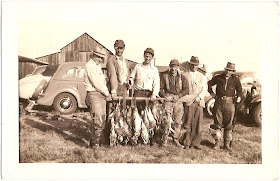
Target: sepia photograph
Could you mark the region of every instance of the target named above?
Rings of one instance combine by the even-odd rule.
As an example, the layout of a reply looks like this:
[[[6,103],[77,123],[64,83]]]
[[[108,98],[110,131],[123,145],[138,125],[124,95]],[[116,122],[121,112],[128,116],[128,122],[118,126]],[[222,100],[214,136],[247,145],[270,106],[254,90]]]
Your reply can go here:
[[[131,1],[39,2],[7,2],[2,2],[2,134],[2,179],[9,179],[127,179],[149,180],[160,179],[174,180],[191,179],[279,179],[279,116],[279,72],[279,3],[271,1],[256,2],[214,1],[197,2],[187,1]]]

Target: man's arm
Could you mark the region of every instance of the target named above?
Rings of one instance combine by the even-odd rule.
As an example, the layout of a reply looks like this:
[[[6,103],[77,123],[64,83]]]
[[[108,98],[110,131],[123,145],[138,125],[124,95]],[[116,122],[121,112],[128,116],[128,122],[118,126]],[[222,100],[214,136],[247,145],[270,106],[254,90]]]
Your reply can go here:
[[[159,95],[162,97],[166,97],[166,94],[164,89],[165,87],[165,81],[163,75],[161,75],[160,78],[160,90]]]
[[[181,76],[182,84],[182,89],[180,93],[178,94],[179,98],[180,98],[188,94],[189,94],[189,84],[187,78],[186,79],[185,75],[182,74]]]
[[[214,94],[212,87],[212,86],[216,85],[216,76],[214,77],[209,81],[208,82],[208,91],[211,95],[215,95]]]
[[[103,95],[108,96],[109,94],[109,93],[108,89],[106,85],[103,81],[104,80],[99,79],[97,74],[96,71],[87,66],[85,66],[85,69],[87,73],[87,75],[90,81],[95,89],[103,94]]]
[[[113,58],[115,57],[111,57],[108,61],[106,66],[107,68],[107,75],[109,80],[111,91],[112,94],[116,94],[117,93],[116,90],[117,92],[118,82],[117,75],[115,67],[113,63]]]
[[[242,86],[240,81],[236,76],[236,85],[235,89],[236,89],[237,96],[241,98],[242,94]]]
[[[207,80],[206,76],[205,76],[201,74],[202,78],[202,89],[199,95],[197,96],[200,97],[201,100],[205,98],[204,97],[206,96],[208,86],[207,85]]]
[[[154,69],[155,78],[153,84],[152,94],[156,96],[157,95],[159,94],[160,88],[160,80],[159,73],[157,68]]]

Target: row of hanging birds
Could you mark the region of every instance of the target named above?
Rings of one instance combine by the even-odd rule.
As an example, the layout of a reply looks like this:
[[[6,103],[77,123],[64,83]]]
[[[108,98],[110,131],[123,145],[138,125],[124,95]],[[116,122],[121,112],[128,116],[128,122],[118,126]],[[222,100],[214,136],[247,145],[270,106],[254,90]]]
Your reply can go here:
[[[153,103],[147,106],[142,110],[138,111],[137,107],[133,106],[129,106],[128,105],[126,109],[122,109],[120,103],[118,103],[115,108],[113,112],[108,116],[110,131],[110,136],[109,138],[110,142],[110,146],[121,144],[128,144],[130,141],[133,146],[139,143],[149,144],[151,139],[157,134],[161,135],[164,134],[168,134],[175,131],[171,127],[171,126],[173,120],[170,114],[164,111],[160,105],[156,103]]]

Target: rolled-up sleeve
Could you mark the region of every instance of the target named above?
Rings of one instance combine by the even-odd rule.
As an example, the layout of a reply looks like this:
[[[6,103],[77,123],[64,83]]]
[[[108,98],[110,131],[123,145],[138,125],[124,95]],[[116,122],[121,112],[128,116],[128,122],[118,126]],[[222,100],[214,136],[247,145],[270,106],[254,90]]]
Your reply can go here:
[[[159,94],[160,88],[160,79],[158,70],[155,66],[154,71],[155,78],[153,84],[152,94],[157,95]]]
[[[106,96],[110,95],[109,94],[109,92],[107,87],[103,79],[101,79],[97,72],[97,71],[86,65],[85,67],[86,73],[87,71],[87,76],[89,80],[95,89],[100,92]]]

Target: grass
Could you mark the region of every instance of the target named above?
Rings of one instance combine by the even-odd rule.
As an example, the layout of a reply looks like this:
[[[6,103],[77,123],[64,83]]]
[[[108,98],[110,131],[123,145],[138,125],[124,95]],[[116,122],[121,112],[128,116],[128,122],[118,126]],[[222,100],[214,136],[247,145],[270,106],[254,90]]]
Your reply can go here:
[[[94,149],[87,148],[89,134],[87,130],[88,113],[80,111],[73,115],[61,116],[61,119],[53,119],[51,111],[43,109],[38,109],[35,114],[31,115],[20,114],[19,118],[20,128],[20,163],[44,162],[67,163],[160,163],[164,164],[168,163],[187,164],[262,164],[261,128],[255,127],[245,124],[237,123],[236,130],[234,135],[233,152],[229,152],[223,149],[216,151],[212,149],[214,141],[209,133],[208,128],[213,121],[211,118],[205,118],[203,127],[202,144],[203,150],[187,149],[189,150],[180,149],[174,146],[170,137],[168,146],[163,148],[158,145],[150,146],[146,145],[128,146],[130,145],[113,147],[105,146],[101,146]]]

